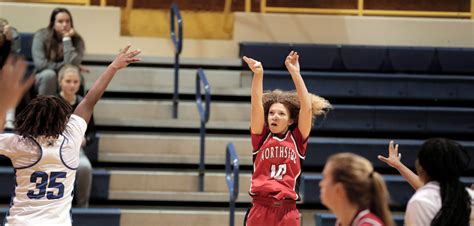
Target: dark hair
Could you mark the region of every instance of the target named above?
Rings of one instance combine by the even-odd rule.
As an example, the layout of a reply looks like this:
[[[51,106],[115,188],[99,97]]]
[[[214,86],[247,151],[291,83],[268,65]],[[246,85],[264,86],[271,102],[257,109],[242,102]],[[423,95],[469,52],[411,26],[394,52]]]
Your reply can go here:
[[[53,10],[50,17],[50,21],[48,27],[48,29],[53,29],[55,22],[57,14],[61,13],[65,13],[69,15],[72,29],[74,27],[73,22],[72,16],[69,10],[65,8],[59,7],[58,7],[54,9]]]
[[[390,226],[395,225],[389,207],[389,194],[385,183],[381,175],[375,171],[371,163],[365,158],[352,153],[341,153],[330,156],[326,164],[331,164],[333,183],[342,183],[350,202],[356,205],[361,209],[368,209],[382,220],[385,225]]]
[[[442,207],[431,222],[431,226],[446,225],[469,225],[469,221],[471,210],[471,199],[465,187],[459,179],[463,172],[467,170],[470,161],[470,157],[464,148],[458,143],[448,139],[442,138],[433,138],[426,141],[422,146],[418,156],[418,161],[420,165],[427,174],[430,181],[436,181],[440,183],[440,188]]]
[[[284,91],[278,89],[271,91],[266,91],[263,95],[262,99],[264,111],[265,124],[267,121],[269,110],[272,104],[277,103],[281,103],[286,107],[289,112],[289,118],[295,122],[289,128],[294,128],[298,123],[298,117],[300,109],[300,104],[298,95],[296,91]],[[325,99],[316,95],[310,93],[311,99],[311,103],[313,118],[313,123],[316,116],[325,114],[328,110],[332,108],[331,104]]]
[[[71,28],[74,28],[73,20],[72,15],[68,9],[60,7],[53,9],[51,14],[49,24],[47,28],[48,32],[45,45],[45,51],[47,60],[56,61],[61,60],[59,59],[63,57],[62,52],[59,47],[62,42],[61,37],[54,31],[54,27],[56,16],[60,13],[65,13],[69,16],[71,24]],[[82,41],[81,37],[76,31],[75,35],[71,39],[74,46],[79,45]]]
[[[55,96],[41,96],[41,95],[31,101],[19,115],[15,118],[15,131],[20,135],[24,137],[31,137],[35,138],[41,136],[48,137],[56,139],[65,129],[70,116],[72,112],[72,109],[70,105],[60,98]]]

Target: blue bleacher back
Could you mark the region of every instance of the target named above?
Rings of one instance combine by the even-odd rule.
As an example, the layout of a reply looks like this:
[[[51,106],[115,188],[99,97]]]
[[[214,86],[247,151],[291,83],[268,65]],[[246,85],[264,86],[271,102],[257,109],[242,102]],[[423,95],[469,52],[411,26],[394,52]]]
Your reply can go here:
[[[381,71],[384,63],[387,59],[387,48],[383,46],[369,46],[347,45],[341,45],[341,57],[343,62],[346,69],[350,71]]]
[[[21,47],[21,54],[25,56],[26,60],[30,61],[34,60],[32,58],[32,42],[34,34],[35,33],[20,33]]]
[[[474,73],[474,49],[460,48],[437,48],[437,52],[441,69],[445,73]]]
[[[353,72],[357,71],[376,72],[428,73],[439,74],[454,74],[452,73],[470,74],[474,73],[474,49],[470,48],[419,47],[397,46],[377,46],[355,45],[333,45],[311,44],[271,43],[245,42],[240,44],[240,56],[247,55],[263,62],[266,69],[285,70],[284,62],[284,58],[290,50],[297,50],[301,57],[300,61],[302,70],[313,71],[324,70]]]
[[[433,61],[435,57],[435,48],[423,47],[388,47],[388,55],[392,65],[395,71],[400,72],[428,72]]]
[[[382,175],[385,181],[390,195],[390,205],[394,207],[404,208],[415,191],[402,176],[396,175]],[[322,179],[321,174],[304,173],[302,177],[300,189],[302,198],[304,203],[309,204],[321,204],[320,195],[320,189],[319,184]],[[474,181],[474,177],[462,177],[461,180],[466,186],[470,186]]]
[[[301,70],[330,70],[334,68],[337,68],[336,63],[340,61],[339,56],[339,47],[335,45],[319,45],[311,44],[313,45],[298,44],[294,44],[291,48],[292,50],[297,51],[300,56],[300,64]],[[279,60],[284,62],[284,58]]]

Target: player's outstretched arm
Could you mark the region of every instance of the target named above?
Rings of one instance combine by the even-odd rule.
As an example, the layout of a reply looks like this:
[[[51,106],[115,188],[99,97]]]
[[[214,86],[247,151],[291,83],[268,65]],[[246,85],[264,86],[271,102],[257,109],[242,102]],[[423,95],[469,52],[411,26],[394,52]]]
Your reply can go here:
[[[300,110],[298,118],[298,127],[304,139],[308,137],[310,133],[312,125],[312,115],[311,98],[303,79],[300,73],[299,56],[297,52],[291,51],[287,57],[286,56],[285,63],[286,67],[290,74],[295,85],[298,96],[300,103]]]
[[[34,82],[34,77],[30,76],[28,80],[24,81],[23,78],[27,67],[27,63],[22,58],[10,55],[6,61],[3,67],[0,72],[0,132],[2,132],[4,128],[4,122],[6,113],[10,108],[15,108],[19,101],[23,95]]]
[[[422,186],[423,186],[423,184],[418,176],[401,162],[400,159],[401,159],[401,155],[398,151],[398,144],[394,144],[393,140],[389,142],[389,156],[387,157],[381,156],[383,155],[378,155],[378,159],[384,162],[390,166],[398,170],[401,175],[402,176],[406,179],[409,184],[416,190]]]
[[[263,68],[262,63],[251,58],[244,56],[243,59],[248,65],[254,74],[253,76],[251,88],[251,134],[260,134],[263,132],[264,122],[265,124],[264,117],[264,112],[262,99],[263,93]]]
[[[74,114],[81,117],[88,123],[93,112],[93,109],[95,105],[99,100],[101,98],[107,87],[117,71],[128,66],[130,63],[140,61],[140,58],[135,57],[142,51],[138,50],[129,51],[130,45],[128,45],[123,49],[122,49],[115,59],[99,77],[95,82],[92,87],[84,98],[75,110]]]

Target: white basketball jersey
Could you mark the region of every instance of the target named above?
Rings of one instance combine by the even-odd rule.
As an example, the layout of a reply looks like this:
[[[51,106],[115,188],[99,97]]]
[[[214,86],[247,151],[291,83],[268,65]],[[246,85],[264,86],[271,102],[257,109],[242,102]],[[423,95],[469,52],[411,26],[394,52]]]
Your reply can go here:
[[[70,210],[73,197],[73,191],[76,171],[79,161],[79,152],[84,134],[87,126],[84,120],[78,116],[72,115],[65,131],[58,139],[51,143],[40,144],[31,138],[25,138],[14,135],[8,135],[2,134],[0,137],[0,154],[4,154],[11,159],[15,168],[16,185],[10,208],[5,219],[5,226],[22,225],[38,225],[65,226],[72,225]],[[6,148],[10,148],[10,150],[4,151]]]

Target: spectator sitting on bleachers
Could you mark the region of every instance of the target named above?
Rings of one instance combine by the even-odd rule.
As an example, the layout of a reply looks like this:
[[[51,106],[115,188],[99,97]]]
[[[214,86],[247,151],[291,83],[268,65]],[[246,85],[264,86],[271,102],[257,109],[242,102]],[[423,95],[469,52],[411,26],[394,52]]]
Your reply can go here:
[[[84,147],[95,139],[95,125],[93,116],[91,116],[80,151],[80,159],[76,174],[75,191],[75,196],[77,203],[76,207],[85,208],[89,207],[89,200],[92,183],[92,166],[90,161],[84,151]],[[82,96],[77,94],[81,83],[80,76],[80,69],[76,66],[70,64],[66,64],[58,71],[58,82],[60,90],[59,95],[61,98],[71,105],[74,110],[83,99]]]
[[[381,175],[375,171],[372,165],[367,159],[352,153],[341,153],[330,156],[322,172],[322,179],[320,183],[321,202],[335,214],[337,219],[336,226],[393,226],[394,222],[389,207],[389,194],[385,183]]]
[[[469,225],[470,218],[474,196],[474,191],[465,187],[459,179],[462,173],[468,168],[470,157],[464,148],[459,144],[448,139],[440,138],[433,138],[428,140],[423,144],[415,162],[417,174],[414,173],[400,161],[401,157],[398,152],[398,145],[394,145],[392,140],[389,145],[389,157],[378,156],[380,160],[397,169],[400,173],[416,191],[409,201],[407,207],[405,217],[405,224],[409,226],[428,225],[461,225],[465,226]]]
[[[79,34],[75,31],[71,13],[66,8],[55,8],[52,12],[48,27],[41,29],[35,33],[32,45],[32,54],[35,67],[37,72],[36,77],[36,88],[39,95],[56,95],[58,86],[57,81],[57,72],[64,64],[72,64],[78,66],[81,64],[85,49],[85,45],[83,40]]]

